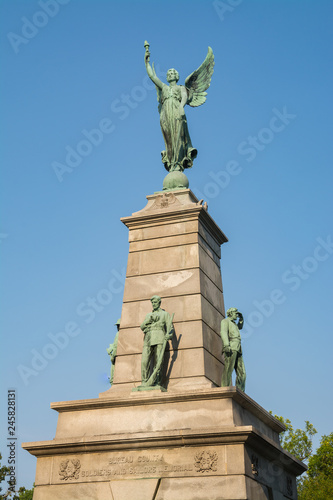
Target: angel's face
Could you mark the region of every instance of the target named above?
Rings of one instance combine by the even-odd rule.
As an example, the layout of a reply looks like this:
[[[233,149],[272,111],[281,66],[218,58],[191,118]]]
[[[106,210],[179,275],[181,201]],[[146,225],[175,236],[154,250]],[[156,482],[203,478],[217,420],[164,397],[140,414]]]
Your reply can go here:
[[[167,80],[169,83],[173,81],[174,81],[178,82],[179,78],[179,73],[173,68],[171,69],[169,69],[167,73]]]

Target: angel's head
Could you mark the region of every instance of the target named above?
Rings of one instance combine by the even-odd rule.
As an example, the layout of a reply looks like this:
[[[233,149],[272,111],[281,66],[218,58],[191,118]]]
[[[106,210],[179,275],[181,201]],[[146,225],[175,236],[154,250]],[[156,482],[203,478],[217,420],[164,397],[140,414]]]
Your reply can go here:
[[[178,71],[173,68],[172,68],[167,71],[167,80],[170,84],[171,81],[176,81],[177,83],[179,79],[179,75]]]

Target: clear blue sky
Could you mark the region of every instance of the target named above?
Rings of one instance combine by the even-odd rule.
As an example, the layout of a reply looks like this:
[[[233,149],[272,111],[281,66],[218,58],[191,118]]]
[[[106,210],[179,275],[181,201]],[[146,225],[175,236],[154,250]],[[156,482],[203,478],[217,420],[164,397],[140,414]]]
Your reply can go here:
[[[247,393],[266,409],[289,418],[297,428],[309,419],[321,434],[332,432],[332,318],[332,269],[333,265],[332,196],[332,1],[251,0],[223,2],[230,7],[224,12],[212,1],[100,1],[58,0],[57,6],[35,1],[2,0],[1,5],[1,124],[2,208],[0,252],[2,261],[1,436],[0,448],[6,462],[6,405],[8,388],[16,388],[18,403],[18,442],[53,439],[58,415],[48,407],[50,402],[90,398],[107,389],[110,364],[106,349],[115,334],[114,323],[120,315],[128,248],[128,230],[118,219],[144,207],[145,196],[161,189],[165,171],[159,157],[164,144],[159,126],[155,89],[148,89],[143,60],[145,38],[150,42],[151,59],[162,73],[172,66],[179,70],[181,83],[203,60],[210,45],[214,50],[216,66],[206,103],[202,107],[186,110],[192,141],[200,153],[188,175],[191,190],[208,201],[210,214],[230,239],[222,248],[222,272],[226,307],[236,306],[244,313],[247,326],[243,343],[248,376]],[[66,348],[50,351],[46,366],[24,377],[18,371],[24,366],[32,370],[32,358],[52,342],[52,336],[71,328],[72,321],[77,327]],[[23,450],[18,453],[18,483],[31,487],[35,473],[35,459]],[[88,297],[105,299],[97,312],[85,315]],[[111,282],[112,292],[107,300],[101,291]],[[87,141],[87,134],[98,127],[104,130]],[[78,147],[80,156],[72,154]]]

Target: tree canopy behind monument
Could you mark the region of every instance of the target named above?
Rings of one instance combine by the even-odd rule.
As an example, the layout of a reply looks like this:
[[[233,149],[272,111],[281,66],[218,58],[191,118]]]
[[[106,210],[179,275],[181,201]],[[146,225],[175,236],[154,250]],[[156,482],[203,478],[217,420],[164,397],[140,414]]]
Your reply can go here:
[[[293,428],[291,421],[280,416],[274,415],[277,419],[285,425],[287,429],[280,437],[281,446],[300,460],[308,462],[308,471],[302,475],[298,482],[297,490],[298,494],[298,500],[331,500],[333,497],[333,433],[322,436],[320,446],[314,454],[312,452],[312,438],[317,432],[313,425],[309,421],[305,421],[305,430]]]
[[[304,478],[302,477],[298,486],[298,500],[311,500],[315,499],[320,500],[331,500],[333,497],[333,433],[322,436],[320,445],[315,454],[309,458],[308,467],[308,471]]]
[[[312,454],[312,437],[318,432],[314,427],[309,421],[305,421],[306,426],[305,430],[299,429],[294,430],[290,420],[284,418],[280,416],[275,415],[273,416],[286,426],[286,431],[280,435],[280,442],[282,447],[286,450],[292,454],[297,458],[302,461],[307,461]]]

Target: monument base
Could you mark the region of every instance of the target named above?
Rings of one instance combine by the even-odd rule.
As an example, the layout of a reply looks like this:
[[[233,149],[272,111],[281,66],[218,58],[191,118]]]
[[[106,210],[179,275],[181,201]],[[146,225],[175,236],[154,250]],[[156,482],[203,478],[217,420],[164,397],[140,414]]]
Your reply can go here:
[[[278,434],[285,428],[282,424],[245,394],[234,387],[195,391],[164,393],[156,391],[139,392],[88,400],[54,403],[50,406],[60,413],[55,440],[22,444],[24,448],[37,457],[37,468],[35,484],[34,500],[218,500],[273,500],[296,499],[296,476],[305,471],[305,466],[280,447]]]
[[[133,388],[132,391],[135,392],[158,390],[161,392],[167,392],[167,390],[163,387],[159,385],[154,386],[150,386],[140,385],[140,386]]]
[[[234,387],[220,388],[223,365],[220,331],[221,320],[225,317],[220,261],[220,246],[228,240],[201,203],[189,189],[148,195],[148,203],[143,209],[121,220],[129,229],[129,252],[113,385],[97,399],[54,403],[50,406],[60,414],[54,440],[23,444],[24,448],[37,457],[34,500],[296,500],[296,476],[304,472],[305,466],[282,449],[279,443],[279,434],[285,427],[244,393]],[[141,368],[143,337],[140,325],[151,308],[150,298],[155,295],[162,297],[162,307],[174,316],[175,333],[166,350],[160,384],[168,389],[166,393],[161,387],[142,387]]]

